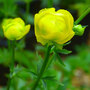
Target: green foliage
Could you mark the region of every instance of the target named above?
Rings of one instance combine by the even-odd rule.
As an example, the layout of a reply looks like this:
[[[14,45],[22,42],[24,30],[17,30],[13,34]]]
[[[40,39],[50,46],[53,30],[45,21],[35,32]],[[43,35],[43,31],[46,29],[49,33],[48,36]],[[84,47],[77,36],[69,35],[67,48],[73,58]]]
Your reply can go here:
[[[69,56],[63,61],[65,65],[66,66],[64,66],[60,64],[59,65],[58,58],[55,57],[55,52],[51,58],[50,56],[49,62],[47,66],[47,68],[41,80],[41,82],[40,82],[38,87],[36,88],[40,88],[44,90],[50,90],[52,89],[57,90],[63,88],[63,90],[64,90],[69,87],[69,88],[77,90],[75,89],[78,87],[73,86],[71,82],[72,79],[74,74],[74,71],[78,69],[79,68],[85,72],[85,73],[90,74],[90,68],[89,70],[90,62],[90,47],[88,47],[84,45],[80,46],[76,46],[76,50],[78,53],[77,55],[73,55]],[[16,57],[15,59],[18,64],[20,64],[21,65],[16,65],[16,66],[12,75],[9,75],[13,77],[12,81],[12,85],[11,86],[12,90],[13,90],[14,87],[18,88],[18,90],[25,90],[30,89],[31,86],[32,88],[33,82],[37,77],[38,73],[39,72],[43,62],[42,60],[43,56],[42,56],[44,52],[45,54],[46,49],[44,47],[37,45],[39,46],[36,46],[37,53],[28,51],[29,50],[24,50],[22,46],[22,50],[21,47],[17,47],[15,53],[16,51],[15,57]],[[4,48],[5,49],[0,49],[0,64],[4,64],[4,65],[8,66],[10,62],[10,53],[9,55],[8,50]],[[41,54],[41,56],[38,55],[39,51]],[[63,60],[60,60],[60,63],[64,64],[61,62]],[[19,45],[22,41],[18,43]],[[37,65],[38,67],[36,68]],[[13,84],[16,83],[18,84]],[[3,56],[4,54],[4,58]],[[51,66],[50,64],[51,62]],[[38,57],[35,57],[36,56]],[[37,64],[38,62],[38,65]]]
[[[53,5],[59,5],[62,0],[41,0],[41,7],[53,7]]]
[[[7,49],[3,48],[2,50],[0,47],[0,64],[8,65],[10,62],[10,54],[9,54]],[[4,54],[4,58],[3,56]]]
[[[55,53],[56,58],[57,58],[60,63],[61,64],[65,66],[65,65],[62,60],[59,54],[57,53]]]
[[[34,23],[34,16],[32,14],[28,14],[28,16],[25,12],[25,14],[23,14],[24,21],[25,20],[27,16],[27,23],[29,23],[33,25]]]
[[[58,53],[65,54],[69,54],[73,51],[69,51],[65,49],[61,49],[63,50],[57,50]]]
[[[0,37],[3,38],[4,37],[2,28],[1,27],[0,25]]]
[[[2,0],[1,4],[2,2],[2,4],[0,8],[0,10],[4,15],[5,17],[12,16],[10,17],[15,17],[16,15],[16,5],[14,0]]]
[[[78,16],[81,16],[82,14],[85,10],[86,9],[89,7],[90,7],[90,1],[88,0],[82,0],[84,1],[77,2],[72,5],[68,6],[73,9],[78,10]]]
[[[58,60],[60,63],[61,64],[65,66],[65,65],[61,59],[60,54],[59,56],[59,52],[61,54],[69,54],[73,51],[69,51],[65,49],[59,48],[56,47],[58,46],[52,46],[50,53],[54,53],[53,54],[56,59],[58,59]],[[62,47],[67,45],[71,42],[68,42],[63,45],[62,46]],[[60,47],[61,47],[61,46],[60,45]]]
[[[33,1],[31,0],[14,0],[16,1],[28,3]]]
[[[60,80],[62,77],[62,75],[64,75],[63,82],[61,82],[65,85],[63,86],[59,85],[57,89],[55,87],[57,87],[58,83],[56,86],[55,82],[51,82],[51,80],[49,81],[45,81],[49,84],[47,85],[45,82],[45,86],[46,84],[48,89],[46,90],[54,88],[55,90],[57,90],[61,88],[63,88],[63,90],[67,90],[65,89],[69,87],[70,90],[70,88],[75,90],[78,88],[74,86],[73,86],[71,82],[73,81],[71,81],[74,74],[74,71],[80,68],[82,70],[84,70],[84,72],[89,74],[90,72],[89,66],[90,64],[90,54],[89,50],[90,52],[90,47],[88,47],[84,45],[85,46],[77,47],[76,50],[78,50],[78,54],[76,55],[72,55],[68,57],[64,60],[65,66],[64,68],[61,64],[59,64],[55,57],[54,60],[55,61],[57,62],[53,62],[52,61],[51,67],[48,67],[48,69],[45,75],[47,76],[48,75],[52,75],[50,76],[55,75],[57,78],[58,76],[56,75],[60,75],[61,77],[56,80]],[[54,63],[54,67],[53,65]],[[65,78],[65,82],[64,80]],[[56,73],[57,72],[59,73]],[[54,84],[54,87],[53,86]]]

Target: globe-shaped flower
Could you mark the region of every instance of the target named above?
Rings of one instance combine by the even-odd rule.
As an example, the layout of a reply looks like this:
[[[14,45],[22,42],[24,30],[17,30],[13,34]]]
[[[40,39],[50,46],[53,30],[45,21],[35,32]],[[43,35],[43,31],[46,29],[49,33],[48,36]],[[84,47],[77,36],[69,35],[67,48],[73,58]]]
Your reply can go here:
[[[35,33],[37,41],[44,45],[48,43],[52,43],[63,44],[70,40],[74,35],[75,34],[73,30],[72,31],[74,20],[71,14],[66,10],[61,9],[57,11],[55,11],[55,8],[49,8],[47,9],[43,9],[39,11],[40,12],[36,14],[35,17],[34,24],[35,22]]]
[[[12,40],[19,40],[20,39],[28,33],[30,29],[30,25],[25,25],[24,21],[20,18],[17,18],[13,19],[5,19],[2,24],[4,35],[7,39]]]

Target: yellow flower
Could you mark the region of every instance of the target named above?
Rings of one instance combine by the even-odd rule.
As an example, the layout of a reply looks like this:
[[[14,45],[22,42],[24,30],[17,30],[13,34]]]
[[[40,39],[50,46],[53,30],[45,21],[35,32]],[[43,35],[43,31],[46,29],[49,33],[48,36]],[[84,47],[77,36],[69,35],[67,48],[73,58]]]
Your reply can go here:
[[[20,39],[28,33],[30,29],[30,25],[25,25],[24,21],[20,18],[17,18],[13,19],[5,19],[2,24],[4,35],[7,39],[12,40],[19,40]]]
[[[35,34],[38,42],[39,42],[44,45],[48,43],[54,43],[52,42],[59,44],[63,44],[70,40],[74,35],[75,34],[72,29],[73,27],[74,20],[71,14],[66,10],[61,9],[57,11],[55,11],[55,8],[51,8],[47,9],[43,9],[39,11],[40,12],[36,14],[35,17],[35,22],[34,20],[35,26]]]

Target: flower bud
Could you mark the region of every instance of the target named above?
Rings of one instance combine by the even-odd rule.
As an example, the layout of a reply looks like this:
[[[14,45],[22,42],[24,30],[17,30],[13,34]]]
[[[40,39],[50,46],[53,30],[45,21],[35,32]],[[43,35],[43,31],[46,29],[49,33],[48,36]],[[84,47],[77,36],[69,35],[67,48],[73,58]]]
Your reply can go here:
[[[24,21],[20,18],[17,18],[13,19],[4,19],[3,23],[2,24],[4,35],[7,39],[12,40],[18,40],[22,38],[24,37],[22,36],[24,36],[28,33],[30,29],[30,25],[25,25]]]
[[[83,26],[79,24],[80,25],[74,25],[73,30],[75,32],[75,36],[76,35],[82,36],[85,30],[86,26],[83,27]]]
[[[47,44],[51,44],[55,43],[59,44],[63,44],[70,40],[71,40],[71,39],[74,35],[74,31],[72,30],[74,21],[72,15],[66,10],[61,9],[57,11],[55,11],[55,8],[50,8],[48,9],[43,9],[39,11],[40,12],[36,14],[35,17],[34,24],[35,22],[35,33],[37,41],[44,45]]]

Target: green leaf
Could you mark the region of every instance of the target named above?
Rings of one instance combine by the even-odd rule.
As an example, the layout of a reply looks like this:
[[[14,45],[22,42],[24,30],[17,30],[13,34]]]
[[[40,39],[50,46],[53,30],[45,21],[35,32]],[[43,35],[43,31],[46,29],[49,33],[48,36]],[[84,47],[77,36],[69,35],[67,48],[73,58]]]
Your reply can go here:
[[[37,74],[39,74],[42,66],[43,62],[42,60],[39,60],[37,66]]]
[[[56,82],[58,85],[63,87],[65,85],[59,81],[56,80]]]
[[[17,65],[14,69],[13,73],[11,73],[10,77],[14,77],[20,72],[24,69],[23,68]]]
[[[53,53],[54,49],[55,51],[55,46],[52,46],[50,53]]]
[[[61,64],[65,66],[65,65],[61,59],[60,55],[57,53],[55,53],[55,55],[60,63]]]
[[[47,76],[45,77],[41,78],[44,80],[55,80],[55,76]]]
[[[10,74],[10,76],[11,78],[17,76],[22,77],[18,74],[21,74],[25,76],[26,74],[26,78],[28,75],[28,77],[32,75],[32,76],[36,76],[37,78],[37,74],[36,73],[32,71],[27,69],[27,68],[22,67],[18,65],[14,68],[14,70],[12,74]],[[23,73],[22,74],[22,72],[23,72]]]
[[[32,75],[30,73],[23,71],[17,73],[17,77],[18,77],[24,80],[31,80],[32,79]]]
[[[61,49],[63,50],[57,50],[57,53],[66,54],[71,54],[69,53],[73,52],[65,49]]]
[[[42,85],[43,83],[44,90],[47,90],[47,84],[45,80],[42,80]]]
[[[41,65],[37,64],[37,74],[39,74],[41,69]]]
[[[21,49],[25,48],[25,41],[26,40],[22,39],[17,43],[16,44],[16,49],[23,50]]]
[[[33,25],[34,23],[34,19],[33,15],[29,13],[30,14],[24,13],[23,15],[24,21],[26,19],[27,21],[27,23],[29,23]],[[27,20],[26,18],[27,17]]]
[[[34,72],[24,68],[23,70],[27,72],[33,74],[31,75],[36,76],[38,75]]]
[[[46,50],[46,48],[40,45],[36,45],[35,48],[36,51],[45,52]]]
[[[68,85],[70,81],[68,80],[64,80],[62,85],[58,85],[60,86],[56,89],[61,90],[66,90]]]
[[[6,17],[10,16],[8,17],[13,17],[17,16],[16,13],[17,6],[14,0],[1,0],[3,1],[2,4],[4,5],[0,5],[1,7],[0,6],[0,10]]]
[[[71,41],[68,42],[63,45],[64,46],[65,46],[71,43]]]
[[[32,71],[28,71],[35,76],[36,76],[38,75],[34,72]]]

